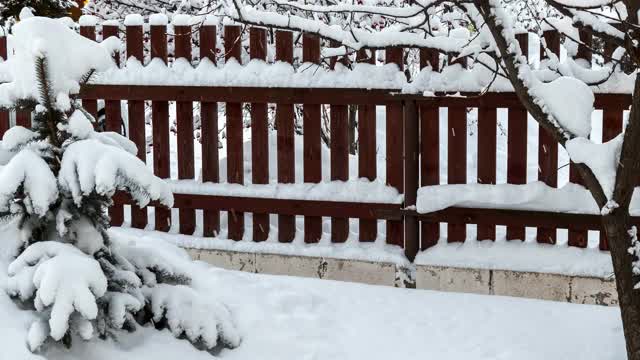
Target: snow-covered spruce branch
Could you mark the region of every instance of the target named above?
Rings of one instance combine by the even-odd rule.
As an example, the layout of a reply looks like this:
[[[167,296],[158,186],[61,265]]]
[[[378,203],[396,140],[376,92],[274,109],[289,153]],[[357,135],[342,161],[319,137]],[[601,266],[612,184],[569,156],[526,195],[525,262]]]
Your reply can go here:
[[[109,237],[108,207],[112,204],[111,196],[118,190],[129,192],[141,207],[153,200],[168,207],[173,205],[173,193],[164,181],[154,176],[148,167],[135,156],[137,149],[131,141],[116,133],[95,131],[90,117],[69,99],[69,89],[77,88],[87,72],[112,62],[110,53],[97,44],[78,35],[58,20],[35,17],[21,20],[14,28],[17,49],[11,65],[23,70],[15,73],[12,83],[0,85],[0,93],[16,96],[16,89],[35,77],[36,85],[20,94],[38,100],[32,130],[17,126],[6,132],[0,145],[2,162],[0,169],[0,217],[18,217],[21,241],[8,271],[7,292],[19,302],[34,310],[37,317],[29,329],[27,343],[31,351],[39,351],[49,343],[60,342],[67,346],[78,340],[90,340],[95,337],[117,339],[141,326],[167,328],[177,337],[186,339],[199,348],[207,350],[239,346],[240,338],[229,310],[224,304],[202,299],[190,286],[189,268],[191,261],[165,249],[167,245],[122,242]],[[71,58],[65,49],[72,49]]]

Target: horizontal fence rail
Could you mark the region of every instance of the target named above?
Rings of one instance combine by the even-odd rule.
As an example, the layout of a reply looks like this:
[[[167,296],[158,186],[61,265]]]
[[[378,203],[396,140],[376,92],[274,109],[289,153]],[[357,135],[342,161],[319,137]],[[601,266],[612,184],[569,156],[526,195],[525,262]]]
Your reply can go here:
[[[418,251],[433,246],[440,239],[440,223],[447,223],[447,242],[463,242],[467,237],[467,224],[477,224],[477,239],[496,240],[496,225],[506,226],[507,240],[525,238],[525,227],[537,227],[537,242],[553,244],[557,241],[557,229],[569,229],[568,246],[587,247],[587,230],[601,230],[600,216],[595,215],[497,209],[475,209],[455,207],[420,215],[415,210],[418,187],[441,184],[441,169],[447,168],[448,184],[497,184],[497,135],[500,109],[507,109],[507,127],[506,181],[511,184],[527,184],[528,145],[533,140],[538,153],[538,180],[558,188],[559,147],[542,127],[536,140],[528,135],[528,115],[514,92],[463,92],[439,93],[429,96],[402,93],[401,89],[317,88],[130,85],[85,84],[78,95],[86,109],[96,117],[104,110],[105,130],[121,132],[126,117],[127,136],[138,146],[140,159],[147,162],[147,154],[153,155],[153,173],[162,178],[171,179],[171,161],[177,162],[177,179],[197,182],[237,184],[247,186],[267,184],[274,179],[284,188],[295,183],[297,169],[305,183],[322,183],[322,178],[343,182],[355,177],[384,182],[403,196],[404,202],[357,202],[332,199],[315,200],[176,193],[174,208],[178,210],[177,224],[172,224],[172,211],[151,205],[156,230],[165,231],[176,225],[182,234],[193,234],[196,228],[196,211],[201,211],[203,236],[215,236],[221,232],[221,212],[227,212],[227,237],[238,241],[245,237],[245,213],[252,213],[252,241],[265,241],[271,229],[270,213],[277,215],[278,242],[291,242],[297,236],[296,216],[304,217],[303,232],[305,243],[317,243],[324,234],[322,217],[329,217],[331,242],[346,242],[351,230],[350,219],[358,219],[358,240],[365,243],[376,240],[383,220],[387,243],[404,247],[407,257],[412,261]],[[206,58],[213,63],[271,58],[291,64],[328,62],[330,68],[351,61],[376,64],[377,54],[384,54],[384,61],[404,69],[408,49],[394,48],[368,53],[361,51],[350,58],[334,56],[324,60],[321,56],[322,40],[312,35],[255,28],[202,26],[197,29],[187,26],[151,25],[147,34],[142,26],[109,26],[79,28],[82,35],[93,40],[125,34],[125,53],[116,55],[117,62],[123,66],[131,57],[145,64],[154,58],[168,64],[183,60],[193,64]],[[602,141],[607,141],[622,133],[623,113],[632,103],[629,94],[596,94],[594,107],[603,112]],[[125,194],[117,194],[110,212],[113,225],[123,225],[126,205],[130,207],[131,226],[142,229],[148,226],[150,215],[147,208],[137,208]],[[444,66],[468,66],[466,58],[448,63],[448,58],[429,49],[419,49],[419,67],[440,71]],[[0,111],[0,134],[13,124],[30,126],[30,111],[22,110],[12,115],[7,111]],[[376,107],[384,107],[386,154],[379,156],[376,135]],[[470,109],[477,111],[477,153],[469,152],[468,136]],[[276,134],[276,174],[269,174],[269,145],[270,127]],[[560,35],[548,30],[544,35],[548,50],[560,55]],[[351,173],[349,141],[357,136],[357,173]],[[322,121],[327,121],[332,137],[327,143],[328,158],[323,160]],[[226,144],[226,179],[221,179],[219,141]],[[469,181],[467,166],[472,160],[477,163],[477,180]],[[245,153],[245,130],[251,128],[251,154]],[[301,136],[303,144],[302,158],[296,161],[295,142]],[[7,58],[6,38],[0,37],[0,57]],[[440,157],[442,134],[446,134],[446,160]],[[570,182],[580,184],[580,179],[570,164]],[[518,37],[523,49],[528,49],[528,36],[521,33]],[[606,238],[601,231],[600,250],[608,250]],[[583,49],[578,56],[591,62],[591,55]],[[357,119],[357,134],[353,134],[351,114]],[[201,153],[201,164],[196,164],[196,149]],[[224,125],[224,139],[219,136],[219,125]],[[198,46],[192,54],[194,37],[198,39]],[[381,158],[385,174],[378,174]],[[275,54],[268,55],[268,46],[274,46]],[[199,141],[193,144],[196,129]],[[440,113],[447,109],[446,121]],[[146,152],[148,138],[152,149]]]

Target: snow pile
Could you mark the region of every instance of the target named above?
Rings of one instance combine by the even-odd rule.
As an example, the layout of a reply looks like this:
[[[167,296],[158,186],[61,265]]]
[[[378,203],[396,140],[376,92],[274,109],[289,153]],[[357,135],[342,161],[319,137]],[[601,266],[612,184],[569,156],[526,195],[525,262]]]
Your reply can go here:
[[[360,88],[383,89],[401,89],[406,83],[406,76],[393,64],[379,66],[363,63],[354,65],[352,70],[338,63],[333,71],[314,64],[304,63],[297,70],[290,64],[283,62],[278,62],[271,64],[255,59],[244,65],[239,64],[235,59],[231,59],[223,65],[215,65],[207,60],[201,61],[199,65],[195,68],[185,61],[176,61],[171,67],[167,67],[164,62],[159,59],[153,59],[147,66],[143,66],[140,62],[130,59],[124,68],[114,68],[98,73],[91,83],[114,85],[120,84],[137,85],[205,86],[271,87],[318,88]]]
[[[53,85],[53,96],[58,99],[58,106],[63,109],[69,109],[68,94],[73,94],[79,91],[79,80],[91,70],[103,71],[113,66],[113,61],[110,54],[112,49],[116,44],[110,40],[99,44],[83,37],[68,27],[63,20],[38,17],[30,17],[19,22],[12,28],[14,49],[15,53],[2,65],[0,72],[8,72],[11,82],[0,85],[0,106],[12,106],[18,99],[38,99],[39,93],[36,78],[36,58],[46,57],[50,79]]]
[[[566,142],[565,146],[571,159],[576,163],[582,163],[588,166],[593,172],[601,186],[607,198],[611,199],[613,195],[620,155],[624,138],[623,133],[611,140],[602,144],[597,144],[586,138],[582,137],[577,137]]]
[[[542,110],[552,117],[565,129],[575,136],[588,137],[591,131],[591,115],[595,98],[591,89],[583,82],[574,78],[563,76],[548,83],[539,83],[533,86],[529,90],[530,94],[535,98]]]
[[[418,190],[417,209],[418,213],[430,213],[454,206],[476,208],[508,209],[519,210],[544,211],[567,213],[601,214],[589,191],[577,184],[569,183],[560,188],[553,188],[540,181],[522,185],[506,184],[491,185],[487,184],[474,184],[440,185],[422,187]]]
[[[557,274],[569,276],[581,276],[603,278],[610,278],[613,273],[611,258],[609,253],[590,248],[584,249],[573,247],[525,242],[517,240],[505,241],[467,241],[463,243],[449,243],[441,240],[437,245],[418,254],[414,264],[450,267],[495,270],[503,270]]]
[[[346,181],[335,181],[316,183],[303,183],[285,184],[279,183],[246,185],[227,183],[202,183],[191,180],[171,180],[167,181],[173,193],[206,195],[225,196],[269,198],[299,200],[307,200],[366,203],[380,203],[401,204],[404,196],[398,192],[396,188],[386,185],[379,181],[371,181],[365,178]]]

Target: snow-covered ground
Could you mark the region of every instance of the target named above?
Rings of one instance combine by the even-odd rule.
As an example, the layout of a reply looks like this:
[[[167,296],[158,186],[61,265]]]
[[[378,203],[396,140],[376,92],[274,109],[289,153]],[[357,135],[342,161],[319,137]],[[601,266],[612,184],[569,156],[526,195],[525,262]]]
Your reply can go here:
[[[517,360],[562,359],[601,360],[626,358],[618,308],[580,305],[503,297],[434,292],[280,276],[272,276],[229,271],[194,262],[188,266],[194,280],[193,286],[203,298],[222,301],[231,308],[243,339],[241,346],[234,350],[226,350],[216,355],[222,359],[235,360],[262,359],[309,359],[437,359],[442,360],[465,359]],[[49,359],[54,360],[100,360],[123,359],[149,360],[180,359],[189,360],[213,358],[211,354],[193,349],[188,342],[175,339],[169,332],[143,329],[133,334],[121,336],[118,342],[96,340],[86,343],[76,339],[71,349],[55,348],[38,355],[29,354],[25,343],[27,329],[35,316],[29,311],[19,309],[5,293],[7,264],[15,237],[12,229],[3,229],[0,248],[0,316],[3,320],[0,329],[0,359],[13,360]],[[136,242],[140,233],[126,230],[112,231],[112,235]]]

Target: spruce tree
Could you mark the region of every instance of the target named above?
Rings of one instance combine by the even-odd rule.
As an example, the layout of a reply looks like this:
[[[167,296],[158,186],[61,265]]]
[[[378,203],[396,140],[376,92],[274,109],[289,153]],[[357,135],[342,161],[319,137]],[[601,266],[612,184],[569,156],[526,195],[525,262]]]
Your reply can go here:
[[[61,108],[55,95],[46,57],[42,55],[35,59],[39,97],[30,101],[36,105],[32,129],[15,126],[4,135],[0,151],[6,163],[0,169],[0,218],[5,222],[16,221],[21,237],[14,261],[10,264],[7,291],[21,305],[35,310],[39,318],[30,327],[27,343],[32,351],[38,351],[48,342],[60,342],[70,347],[75,339],[116,338],[141,326],[152,325],[159,329],[168,328],[175,336],[186,339],[199,348],[210,350],[238,346],[240,341],[229,311],[224,305],[202,300],[190,286],[190,261],[175,255],[159,245],[134,244],[110,238],[108,210],[116,191],[126,191],[139,206],[146,206],[151,200],[161,205],[172,207],[173,198],[169,187],[152,173],[135,155],[137,150],[134,144],[117,133],[94,131],[93,118],[72,98],[68,108]],[[80,81],[88,81],[91,72]]]

